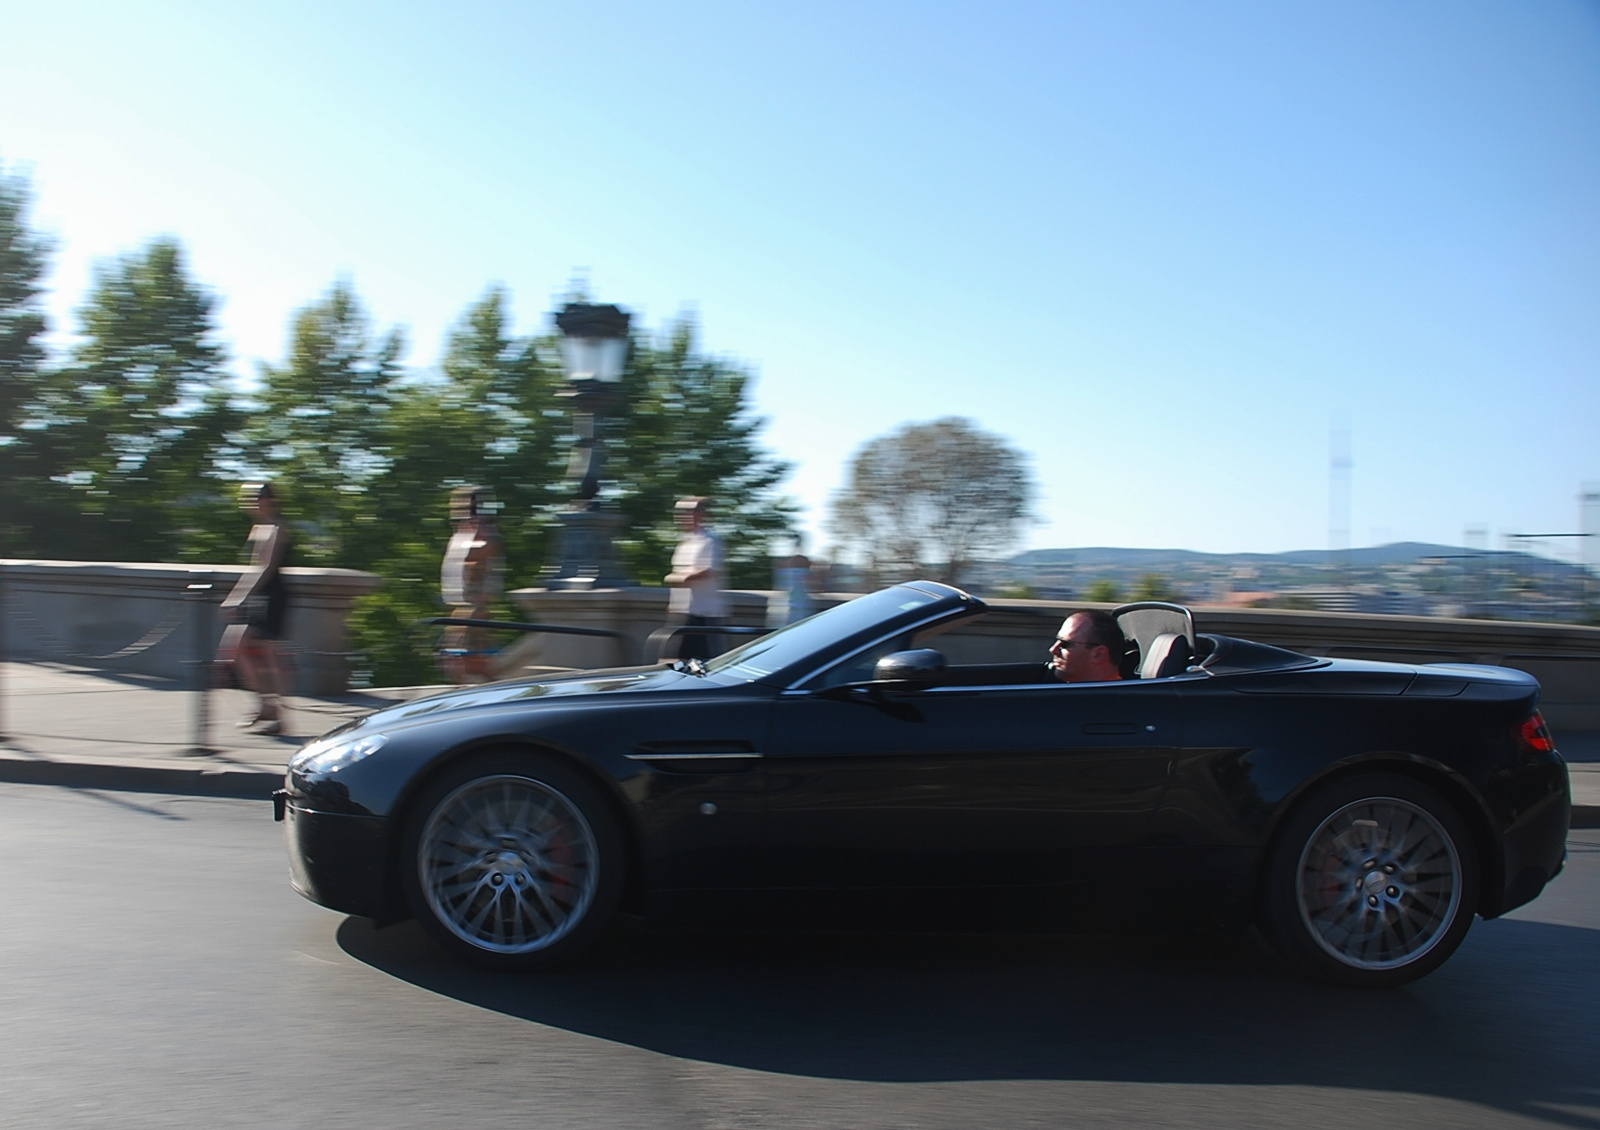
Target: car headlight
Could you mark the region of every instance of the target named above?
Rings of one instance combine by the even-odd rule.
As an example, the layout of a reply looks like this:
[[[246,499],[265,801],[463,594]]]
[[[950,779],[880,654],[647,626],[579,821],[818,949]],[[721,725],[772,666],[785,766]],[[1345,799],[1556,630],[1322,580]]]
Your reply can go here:
[[[336,773],[341,769],[372,754],[382,747],[388,740],[384,734],[370,734],[346,740],[336,739],[329,741],[314,742],[304,748],[290,760],[289,770],[304,775],[312,774],[317,775]]]

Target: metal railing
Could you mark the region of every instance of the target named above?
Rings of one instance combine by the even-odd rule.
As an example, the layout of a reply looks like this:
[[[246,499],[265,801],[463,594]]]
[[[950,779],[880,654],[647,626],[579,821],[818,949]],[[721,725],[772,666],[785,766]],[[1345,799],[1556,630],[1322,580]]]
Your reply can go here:
[[[435,616],[416,621],[407,628],[407,636],[414,640],[417,629],[429,626],[488,629],[514,631],[527,634],[535,633],[613,639],[620,643],[621,663],[625,666],[631,657],[630,638],[627,633],[618,630],[449,616]],[[437,657],[471,654],[468,649],[436,648],[432,649]]]
[[[633,637],[620,630],[443,616],[418,620],[412,628],[427,626],[470,627],[575,636],[615,639],[627,644]],[[663,627],[652,632],[645,641],[642,660],[646,664],[658,663],[664,658],[676,658],[676,650],[669,651],[669,646],[687,635],[757,636],[769,633],[771,628],[722,625],[677,625]]]
[[[645,647],[646,663],[659,662],[663,657],[668,644],[677,642],[684,635],[760,636],[770,633],[772,628],[720,625],[679,625],[664,627],[656,630],[647,637]],[[670,658],[677,658],[677,652],[675,648]]]

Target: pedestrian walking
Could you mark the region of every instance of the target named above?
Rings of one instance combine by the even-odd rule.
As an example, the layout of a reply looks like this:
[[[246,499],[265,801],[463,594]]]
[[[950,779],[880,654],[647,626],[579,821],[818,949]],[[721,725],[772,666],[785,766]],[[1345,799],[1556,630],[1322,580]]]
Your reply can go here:
[[[257,693],[259,706],[237,724],[242,728],[251,728],[263,734],[285,733],[282,698],[287,689],[279,643],[283,637],[288,608],[287,589],[282,571],[289,555],[290,533],[284,522],[276,494],[269,483],[245,483],[241,488],[241,507],[254,517],[247,541],[250,563],[220,607],[230,622],[219,648],[219,661],[235,665],[241,685]]]
[[[694,495],[681,499],[675,505],[675,518],[680,531],[680,539],[672,559],[672,570],[663,580],[671,589],[668,608],[670,622],[673,626],[720,627],[727,617],[728,602],[724,589],[724,560],[722,542],[707,525],[709,499]],[[678,658],[706,659],[721,651],[721,633],[687,632],[679,637]]]
[[[504,591],[504,544],[497,527],[493,494],[489,487],[463,486],[451,493],[451,517],[453,529],[441,566],[441,593],[454,618],[491,619]],[[446,628],[441,654],[447,676],[455,683],[486,682],[493,678],[493,655],[488,628]]]

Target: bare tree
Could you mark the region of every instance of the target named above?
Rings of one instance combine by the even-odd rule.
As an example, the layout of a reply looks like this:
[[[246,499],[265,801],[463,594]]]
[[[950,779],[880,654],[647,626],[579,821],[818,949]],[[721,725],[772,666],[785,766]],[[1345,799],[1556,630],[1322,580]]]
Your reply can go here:
[[[833,498],[829,529],[840,546],[863,557],[874,582],[883,583],[921,576],[959,584],[976,561],[1014,545],[1023,523],[1030,517],[1034,486],[1024,456],[1000,437],[983,431],[965,418],[947,417],[929,423],[911,424],[867,443],[851,458],[848,482]]]

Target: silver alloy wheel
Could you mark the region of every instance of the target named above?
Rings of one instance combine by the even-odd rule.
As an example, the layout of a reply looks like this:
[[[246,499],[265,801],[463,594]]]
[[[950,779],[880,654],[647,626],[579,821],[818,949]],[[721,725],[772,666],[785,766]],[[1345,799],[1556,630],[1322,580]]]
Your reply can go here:
[[[513,955],[546,949],[571,932],[583,919],[593,900],[598,878],[598,854],[594,834],[579,808],[554,787],[528,777],[506,774],[474,779],[451,792],[432,811],[419,839],[417,860],[420,886],[436,919],[468,944],[491,953]]]
[[[1454,841],[1435,817],[1412,802],[1390,797],[1370,797],[1348,804],[1328,816],[1308,839],[1296,871],[1296,895],[1302,920],[1320,947],[1340,963],[1360,970],[1390,970],[1419,960],[1446,936],[1460,909],[1463,883],[1462,863]]]

